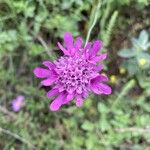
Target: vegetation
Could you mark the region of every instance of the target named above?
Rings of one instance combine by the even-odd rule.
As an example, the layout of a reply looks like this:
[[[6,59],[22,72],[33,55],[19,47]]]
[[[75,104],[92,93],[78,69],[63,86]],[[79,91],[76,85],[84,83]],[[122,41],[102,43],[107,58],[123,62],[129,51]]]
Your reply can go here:
[[[71,150],[139,150],[150,150],[150,106],[149,102],[150,94],[150,40],[149,36],[150,32],[150,0],[54,0],[0,0],[0,95],[0,149],[5,150]],[[47,89],[39,85],[33,74],[33,69],[40,64],[42,60],[54,60],[62,55],[57,46],[57,41],[62,39],[63,35],[66,31],[71,32],[74,37],[81,35],[85,41],[90,40],[101,39],[104,43],[103,52],[108,52],[108,58],[105,62],[105,73],[109,75],[110,79],[109,83],[113,89],[113,93],[109,96],[97,96],[91,95],[86,101],[83,107],[78,108],[73,104],[62,107],[60,111],[56,112],[50,112],[48,105],[52,101],[45,96]],[[23,95],[25,99],[24,107],[18,112],[13,112],[11,106],[11,102],[17,95]]]

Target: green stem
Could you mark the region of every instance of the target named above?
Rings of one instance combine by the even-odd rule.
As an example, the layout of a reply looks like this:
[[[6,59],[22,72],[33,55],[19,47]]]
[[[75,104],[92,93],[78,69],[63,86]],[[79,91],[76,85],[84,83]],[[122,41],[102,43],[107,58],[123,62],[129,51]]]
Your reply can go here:
[[[20,136],[8,130],[4,129],[0,127],[0,132],[2,132],[15,138],[19,140],[23,143],[26,144],[31,148],[37,150],[37,148],[28,141]]]
[[[97,21],[99,11],[101,4],[101,0],[99,0],[98,4],[96,8],[94,18],[91,26],[88,31],[86,39],[85,46],[86,46],[89,40],[91,33],[91,32],[95,25]]]
[[[117,98],[112,105],[111,109],[115,108],[118,104],[121,99],[127,94],[128,94],[129,90],[131,90],[135,85],[135,80],[132,79],[126,83],[123,88],[121,92],[118,96]]]

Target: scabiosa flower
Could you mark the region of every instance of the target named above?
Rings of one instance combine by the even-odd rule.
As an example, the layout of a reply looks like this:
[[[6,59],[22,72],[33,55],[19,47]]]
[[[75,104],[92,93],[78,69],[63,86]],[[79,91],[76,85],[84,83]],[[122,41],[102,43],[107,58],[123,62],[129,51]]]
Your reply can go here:
[[[71,33],[67,32],[64,36],[64,41],[65,47],[63,47],[58,41],[58,46],[62,51],[65,54],[57,60],[53,62],[48,61],[44,61],[43,64],[46,68],[44,68],[38,67],[34,69],[34,73],[37,78],[46,78],[40,83],[44,86],[49,86],[53,85],[53,88],[47,93],[47,97],[49,98],[53,96],[57,96],[50,105],[50,109],[53,111],[57,111],[62,105],[67,104],[71,101],[75,99],[76,105],[78,107],[82,106],[83,103],[86,98],[89,94],[89,93],[93,92],[97,94],[107,94],[105,95],[111,94],[111,88],[107,85],[102,82],[104,82],[108,80],[107,76],[99,73],[103,68],[103,65],[98,63],[105,59],[107,55],[105,54],[98,54],[98,52],[102,47],[102,42],[98,40],[92,43],[90,41],[83,49],[82,45],[82,41],[81,37],[77,37],[76,41],[74,43]]]
[[[24,103],[25,97],[21,95],[18,96],[14,99],[12,101],[12,110],[15,112],[21,111],[19,110],[23,107]]]

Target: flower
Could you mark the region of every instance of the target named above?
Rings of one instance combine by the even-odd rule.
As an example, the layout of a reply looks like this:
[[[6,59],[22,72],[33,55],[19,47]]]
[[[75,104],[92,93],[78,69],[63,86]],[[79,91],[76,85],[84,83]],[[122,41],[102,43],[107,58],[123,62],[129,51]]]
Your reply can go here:
[[[142,66],[143,66],[147,63],[146,59],[142,58],[139,60],[139,65]]]
[[[114,84],[115,83],[117,82],[117,78],[116,75],[111,75],[110,78],[110,82]]]
[[[12,101],[12,110],[15,112],[21,111],[20,110],[23,106],[24,105],[24,101],[25,97],[21,95],[18,96],[14,99]]]
[[[82,106],[84,101],[91,91],[97,94],[104,94],[108,95],[111,94],[111,88],[107,85],[103,83],[103,82],[108,80],[107,76],[98,73],[105,67],[101,64],[97,63],[100,62],[105,59],[107,55],[105,54],[98,54],[99,49],[103,48],[102,47],[102,42],[98,40],[93,43],[89,42],[83,49],[82,44],[83,43],[81,37],[77,37],[76,41],[74,43],[71,33],[67,32],[64,36],[64,43],[66,47],[63,47],[58,41],[58,46],[62,51],[65,54],[57,60],[53,62],[48,61],[44,61],[43,64],[46,68],[44,68],[38,67],[34,69],[34,75],[38,78],[46,78],[40,83],[45,86],[49,86],[53,85],[53,88],[47,93],[47,97],[50,98],[50,97],[58,95],[53,101],[50,105],[50,109],[53,111],[57,111],[62,105],[67,104],[74,99],[75,99],[76,103],[77,108],[78,107]]]
[[[126,73],[126,69],[122,67],[120,68],[119,69],[119,73],[121,74],[125,74]]]

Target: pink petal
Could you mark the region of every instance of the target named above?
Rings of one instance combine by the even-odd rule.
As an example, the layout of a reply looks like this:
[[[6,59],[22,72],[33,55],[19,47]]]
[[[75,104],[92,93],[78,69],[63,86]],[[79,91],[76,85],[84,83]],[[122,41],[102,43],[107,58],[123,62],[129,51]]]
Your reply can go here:
[[[90,85],[92,91],[97,94],[103,94],[101,93],[106,94],[111,94],[111,88],[107,85],[99,82],[103,81],[107,81],[108,79],[108,77],[104,75],[100,75],[95,78],[91,80]]]
[[[58,90],[60,91],[58,92],[63,92],[65,90],[63,86],[59,86]]]
[[[53,101],[50,105],[51,112],[52,111],[56,111],[60,108],[63,103],[63,101],[66,97],[66,94],[64,93],[62,93],[54,100]]]
[[[76,99],[76,105],[77,107],[81,107],[83,105],[83,101],[84,101],[81,95],[78,95]]]
[[[98,94],[102,94],[102,92],[101,92],[96,84],[91,84],[91,89],[94,93]]]
[[[46,79],[42,81],[41,80],[41,84],[45,86],[49,86],[53,84],[54,82],[55,80],[56,82],[56,78],[55,77],[51,77],[51,78]]]
[[[63,103],[63,104],[67,104],[68,103],[74,99],[74,94],[72,93],[73,94],[68,94],[66,98]]]
[[[95,72],[91,74],[91,76],[92,80],[99,76],[99,73]]]
[[[84,49],[85,57],[87,59],[91,58],[90,57],[90,56],[89,52],[92,45],[92,43],[90,42],[88,42]]]
[[[108,77],[105,75],[101,75],[103,74],[100,75],[96,78],[100,81],[98,82],[103,81],[108,81]]]
[[[50,70],[54,68],[55,68],[55,66],[52,62],[48,61],[43,61],[43,65],[44,65],[50,69]]]
[[[92,80],[91,78],[90,85],[93,87],[97,87],[98,83],[99,85],[100,80],[100,76],[99,75],[95,76]]]
[[[50,71],[46,69],[40,68],[42,67],[38,67],[33,70],[35,71],[33,71],[35,76],[39,78],[45,78],[49,76],[50,75]]]
[[[19,101],[24,101],[25,97],[21,95],[20,95],[15,98]]]
[[[77,49],[79,49],[83,46],[82,45],[83,42],[81,37],[77,37],[75,44],[74,44]]]
[[[66,50],[59,42],[57,43],[59,48],[63,51],[64,55],[68,55],[69,57],[70,54],[68,50]]]
[[[70,55],[73,56],[75,54],[76,50],[75,48],[71,48],[70,51]]]
[[[99,90],[103,93],[107,95],[108,95],[112,93],[112,91],[111,87],[108,86],[108,85],[101,83],[99,85]]]
[[[54,89],[50,90],[47,94],[48,99],[49,98],[58,94],[59,93],[58,89]]]
[[[95,83],[91,84],[91,89],[94,93],[99,94],[104,94],[108,95],[111,94],[112,90],[111,89],[108,85],[101,83]]]
[[[103,61],[105,58],[106,60],[107,54],[101,54],[101,55],[94,57],[90,58],[89,62],[93,63],[94,64],[98,62]]]
[[[96,66],[96,71],[99,72],[104,68],[104,65],[100,64],[101,65]]]
[[[90,58],[89,51],[88,50],[84,52],[85,58],[88,60]]]
[[[80,87],[78,87],[76,91],[79,95],[80,94],[82,93],[82,88]]]
[[[105,58],[106,60],[107,54],[102,54],[94,58],[94,61],[99,62],[99,61],[103,61]]]
[[[70,32],[66,32],[64,36],[64,42],[68,50],[68,51],[73,48],[73,38],[71,33]]]
[[[100,48],[102,48],[102,41],[98,40],[96,41],[95,41],[91,49],[90,50],[90,55],[96,56],[96,55]]]
[[[85,45],[85,50],[89,50],[91,48],[92,44],[91,42],[88,42],[86,46]]]
[[[12,102],[12,110],[15,112],[17,112],[23,107],[24,103],[25,97],[21,95],[20,95],[15,98],[17,99],[13,99]]]

